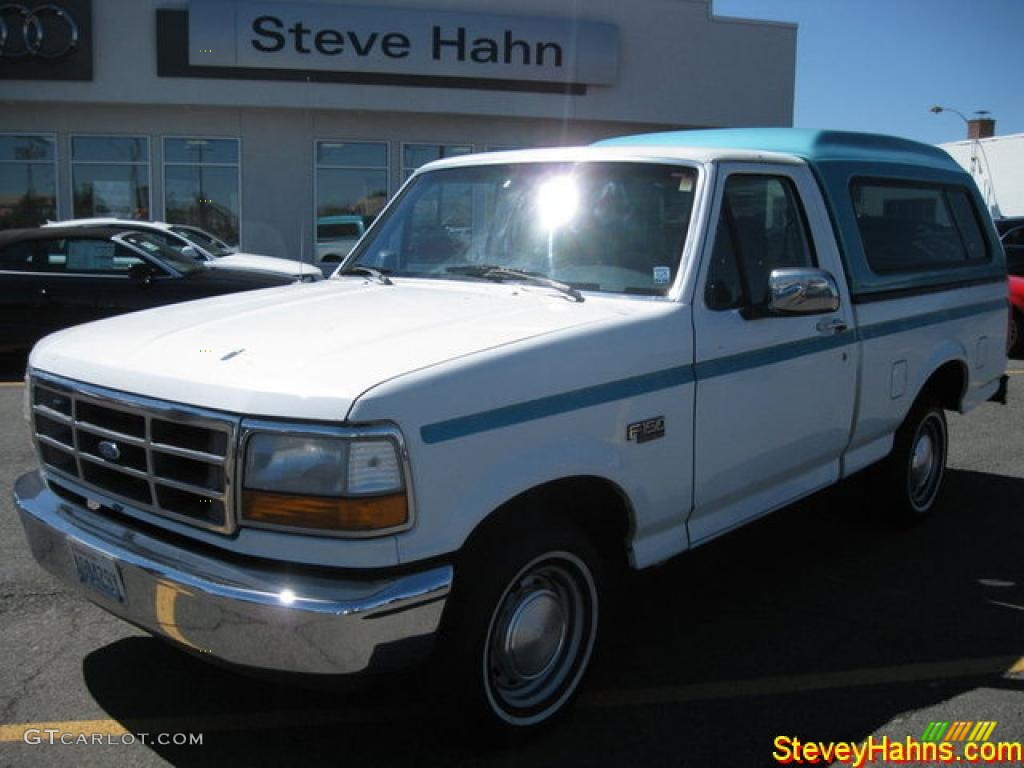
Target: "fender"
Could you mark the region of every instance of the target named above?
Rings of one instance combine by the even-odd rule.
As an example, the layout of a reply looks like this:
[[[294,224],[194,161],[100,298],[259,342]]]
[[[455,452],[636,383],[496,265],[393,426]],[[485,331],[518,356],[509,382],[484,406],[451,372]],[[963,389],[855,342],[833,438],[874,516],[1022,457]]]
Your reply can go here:
[[[625,503],[630,517],[628,549],[632,566],[640,568],[668,558],[688,548],[685,520],[690,498],[669,500],[657,498],[624,465],[620,448],[606,442],[564,436],[535,446],[481,469],[473,483],[466,488],[460,504],[469,514],[453,517],[449,522],[463,527],[449,533],[449,542],[460,548],[474,531],[488,519],[493,512],[526,492],[552,482],[583,476],[597,478],[611,483],[619,492]]]
[[[938,344],[927,359],[924,365],[920,366],[915,373],[921,374],[908,382],[908,389],[914,393],[914,397],[907,402],[907,407],[901,415],[901,421],[919,396],[925,385],[941,367],[951,362],[959,364],[964,374],[964,384],[957,398],[957,409],[962,412],[962,407],[964,398],[970,385],[969,360],[968,352],[960,340],[956,338],[947,338]]]

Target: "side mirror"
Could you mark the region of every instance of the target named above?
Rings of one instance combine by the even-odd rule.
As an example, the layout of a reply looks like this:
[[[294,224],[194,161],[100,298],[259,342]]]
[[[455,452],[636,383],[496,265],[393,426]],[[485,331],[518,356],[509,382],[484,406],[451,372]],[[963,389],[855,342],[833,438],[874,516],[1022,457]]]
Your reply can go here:
[[[153,268],[148,264],[144,262],[137,262],[130,266],[128,272],[128,276],[133,280],[143,285],[147,285],[151,282],[154,272]]]
[[[774,315],[807,315],[834,312],[840,308],[840,298],[839,291],[835,278],[825,270],[810,268],[786,268],[773,270],[769,277],[768,312]]]
[[[189,245],[182,247],[181,254],[187,258],[197,261],[202,261],[203,259],[198,250],[194,246]]]

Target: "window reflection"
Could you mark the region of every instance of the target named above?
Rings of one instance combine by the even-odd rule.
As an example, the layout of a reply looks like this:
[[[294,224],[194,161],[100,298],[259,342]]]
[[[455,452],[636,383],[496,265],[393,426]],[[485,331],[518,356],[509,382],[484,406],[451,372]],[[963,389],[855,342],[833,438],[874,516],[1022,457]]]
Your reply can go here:
[[[238,139],[166,138],[164,142],[164,178],[165,216],[168,223],[195,226],[210,232],[231,245],[237,245],[240,238],[239,147]]]
[[[77,136],[72,138],[73,209],[75,218],[103,217],[144,220],[150,219],[150,192],[149,141],[143,137],[121,137]]]
[[[51,135],[0,135],[0,229],[30,227],[37,226],[57,217],[56,202],[56,175],[55,171],[56,151],[55,140]]]

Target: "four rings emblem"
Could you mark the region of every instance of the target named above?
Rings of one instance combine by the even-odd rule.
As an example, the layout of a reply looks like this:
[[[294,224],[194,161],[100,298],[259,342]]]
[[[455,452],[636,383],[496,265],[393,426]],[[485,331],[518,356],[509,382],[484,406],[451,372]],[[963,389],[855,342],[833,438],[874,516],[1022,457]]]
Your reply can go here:
[[[32,8],[16,3],[0,4],[0,59],[29,57],[56,59],[71,53],[77,46],[79,39],[79,27],[76,21],[65,9],[53,4],[46,4]]]

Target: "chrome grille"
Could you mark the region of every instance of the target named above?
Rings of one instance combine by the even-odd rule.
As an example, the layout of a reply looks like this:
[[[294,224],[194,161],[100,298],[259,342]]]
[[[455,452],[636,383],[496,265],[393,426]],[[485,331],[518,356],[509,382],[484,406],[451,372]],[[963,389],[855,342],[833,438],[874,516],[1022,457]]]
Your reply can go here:
[[[226,534],[235,530],[232,502],[232,480],[239,419],[223,414],[121,393],[36,373],[31,380],[31,411],[35,441],[44,471],[53,481],[69,481],[90,500],[112,499],[114,506],[141,509],[154,514]]]

